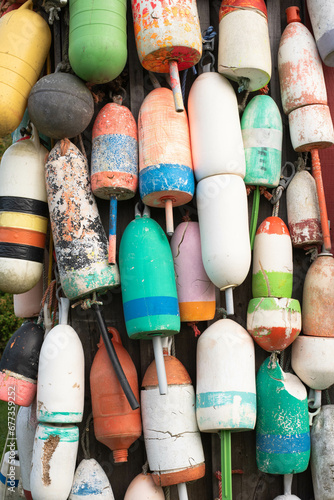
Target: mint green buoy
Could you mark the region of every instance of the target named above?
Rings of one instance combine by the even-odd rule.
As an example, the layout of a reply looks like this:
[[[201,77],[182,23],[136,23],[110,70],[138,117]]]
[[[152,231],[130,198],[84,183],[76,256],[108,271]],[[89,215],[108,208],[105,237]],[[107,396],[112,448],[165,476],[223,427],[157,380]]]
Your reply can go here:
[[[259,470],[266,473],[275,474],[293,474],[302,472],[307,469],[310,457],[310,431],[307,395],[306,388],[296,375],[284,372],[279,365],[276,354],[272,354],[262,364],[258,372],[256,385],[257,389],[257,412],[256,435],[256,459]]]
[[[70,17],[69,24],[69,60],[73,70],[82,79],[93,84],[102,84],[113,80],[121,73],[125,66],[127,58],[126,11],[126,0],[113,1],[109,0],[69,0]]]
[[[119,251],[119,260],[124,317],[128,336],[132,339],[152,339],[157,370],[160,394],[167,394],[167,383],[163,357],[161,338],[177,334],[180,330],[180,318],[173,260],[172,254],[167,237],[158,223],[150,218],[149,208],[145,206],[142,214],[136,204],[135,218],[126,228],[121,239]]]

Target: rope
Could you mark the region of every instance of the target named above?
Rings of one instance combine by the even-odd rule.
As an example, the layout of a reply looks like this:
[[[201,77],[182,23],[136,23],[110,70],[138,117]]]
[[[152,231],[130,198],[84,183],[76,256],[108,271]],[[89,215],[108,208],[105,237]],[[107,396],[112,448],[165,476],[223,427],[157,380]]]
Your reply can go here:
[[[250,93],[250,91],[248,90],[246,90],[245,94],[242,101],[241,102],[238,106],[239,113],[243,112],[246,106],[247,100]]]
[[[92,412],[91,412],[88,417],[86,421],[85,427],[81,437],[81,445],[83,450],[84,458],[86,459],[90,459],[89,446],[89,429],[91,421],[93,417]]]
[[[80,305],[83,310],[87,310],[91,308],[94,304],[101,305],[104,303],[93,298],[93,300],[89,298],[86,299],[83,299],[78,301],[71,306],[73,308],[74,308],[79,305]]]
[[[329,392],[328,388],[324,391],[325,393],[326,403],[329,405],[331,405],[331,401]]]
[[[83,141],[81,132],[78,136],[79,140],[80,146],[81,151],[85,158],[87,159],[87,156]]]
[[[187,325],[191,327],[193,330],[195,337],[199,337],[201,335],[201,331],[198,328],[196,324],[198,322],[188,322]]]
[[[318,256],[318,248],[316,247],[312,247],[306,250],[305,255],[310,254],[310,261],[313,262]]]
[[[186,97],[186,82],[188,71],[188,69],[187,69],[183,72],[182,79],[181,88],[183,101],[185,101]]]
[[[145,463],[142,467],[142,473],[145,475],[149,474],[148,473],[149,465],[147,459]]]
[[[259,88],[260,95],[267,95],[269,92],[269,87],[270,86],[266,85],[265,86],[260,89]]]
[[[176,356],[175,341],[175,336],[172,337],[171,353],[174,358]]]
[[[60,145],[61,152],[61,156],[65,156],[66,155],[69,148],[71,144],[69,139],[67,138],[63,139],[62,138]]]
[[[163,489],[165,497],[166,500],[170,500],[171,496],[170,491],[170,487],[168,486],[166,487],[163,488]]]
[[[42,323],[42,319],[44,308],[45,303],[47,303],[48,310],[49,308],[50,310],[50,314],[52,321],[52,328],[54,327],[56,318],[56,312],[58,305],[58,301],[56,295],[56,280],[53,280],[49,285],[46,290],[43,296],[41,303],[41,311],[38,320],[38,324]]]
[[[222,476],[221,471],[216,471],[215,476],[218,480],[219,496],[219,500],[222,500]]]

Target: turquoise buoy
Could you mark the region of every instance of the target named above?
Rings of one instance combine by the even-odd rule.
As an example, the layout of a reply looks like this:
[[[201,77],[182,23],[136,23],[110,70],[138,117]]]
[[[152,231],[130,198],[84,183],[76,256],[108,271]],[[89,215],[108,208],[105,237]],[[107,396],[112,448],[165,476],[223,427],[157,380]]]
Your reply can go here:
[[[257,374],[257,413],[256,436],[256,459],[258,468],[263,472],[273,474],[292,474],[305,471],[308,466],[310,455],[310,433],[308,409],[307,394],[305,387],[296,375],[284,372],[279,365],[276,356],[272,355],[263,362]]]

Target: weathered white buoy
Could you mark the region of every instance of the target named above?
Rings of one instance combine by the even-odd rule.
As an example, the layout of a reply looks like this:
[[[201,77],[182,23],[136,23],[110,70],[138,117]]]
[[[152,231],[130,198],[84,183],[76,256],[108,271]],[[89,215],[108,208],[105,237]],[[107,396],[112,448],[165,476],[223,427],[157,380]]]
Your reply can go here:
[[[30,479],[31,493],[34,500],[67,500],[70,493],[75,469],[78,447],[79,435],[79,431],[78,427],[69,425],[57,426],[41,423],[39,423],[36,430],[34,445],[33,449],[32,464]]]
[[[20,406],[16,420],[16,431],[17,445],[20,463],[20,472],[22,481],[22,485],[26,498],[31,498],[30,475],[31,471],[33,447],[36,428],[38,423],[36,415],[36,399],[29,407]]]
[[[228,315],[234,313],[232,290],[244,281],[250,268],[251,256],[248,222],[248,210],[245,184],[240,176],[227,174],[211,176],[201,180],[197,186],[197,204],[201,241],[203,265],[210,280],[221,290],[225,290],[226,307]]]
[[[315,181],[311,174],[306,170],[301,170],[297,172],[287,188],[286,195],[288,225],[293,247],[304,247],[322,244],[322,237],[320,217],[318,200]]]
[[[209,176],[223,174],[231,174],[238,175],[244,178],[246,166],[240,123],[237,99],[233,87],[224,76],[214,72],[203,72],[193,83],[189,93],[188,104],[188,111],[194,172],[197,181]]]
[[[300,152],[310,151],[313,149],[321,149],[329,147],[334,143],[334,134],[333,123],[331,117],[330,108],[326,105],[314,104],[316,105],[308,105],[291,111],[288,117],[291,142],[295,151]]]
[[[313,487],[315,500],[332,500],[334,497],[333,469],[334,465],[334,405],[324,405],[318,414],[314,417],[311,429],[311,468]]]
[[[95,459],[91,458],[92,459],[83,459],[78,466],[75,473],[70,495],[68,500],[78,500],[82,499],[87,500],[114,500],[114,496],[108,477],[100,465]]]
[[[307,6],[317,47],[323,62],[326,66],[334,67],[334,6],[332,0],[307,0]]]
[[[16,450],[12,450],[5,453],[0,473],[0,498],[5,498],[9,500],[15,500],[19,497],[19,493],[18,486],[19,488],[20,470],[20,464]]]
[[[37,317],[41,310],[41,303],[43,296],[43,277],[42,275],[37,284],[30,290],[24,293],[20,294],[14,294],[13,299],[14,313],[16,317],[22,318],[26,318]]]
[[[60,322],[48,334],[43,343],[39,360],[39,367],[37,383],[37,419],[42,422],[65,423],[82,422],[84,403],[84,353],[81,341],[73,328],[67,324],[67,319],[69,303],[69,299],[61,298],[60,315]]]
[[[134,478],[128,487],[125,494],[124,500],[140,500],[138,499],[147,500],[165,500],[165,496],[161,487],[156,485],[153,480],[151,474],[145,474],[141,473]]]

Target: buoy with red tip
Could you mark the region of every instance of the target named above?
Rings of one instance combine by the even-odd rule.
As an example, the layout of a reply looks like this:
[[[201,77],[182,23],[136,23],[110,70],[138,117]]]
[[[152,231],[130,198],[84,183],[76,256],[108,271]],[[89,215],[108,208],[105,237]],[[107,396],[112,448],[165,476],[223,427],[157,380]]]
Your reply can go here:
[[[332,477],[332,465],[334,462],[334,404],[322,405],[319,413],[314,417],[311,429],[311,448],[312,450],[310,463],[311,467],[312,479],[314,495],[315,500],[331,500],[334,496],[334,485]]]
[[[224,174],[216,175],[202,179],[198,184],[196,194],[202,253],[203,264],[206,272],[211,281],[221,290],[225,292],[226,309],[228,315],[234,314],[233,295],[233,288],[240,285],[246,278],[251,264],[251,254],[248,223],[248,210],[246,189],[242,178],[237,175]]]
[[[76,332],[68,323],[68,312],[70,303],[68,299],[60,297],[59,322],[47,335],[42,346],[39,359],[37,386],[37,417],[39,422],[62,423],[62,424],[82,422],[84,404],[84,353],[82,344]]]
[[[87,500],[115,500],[111,485],[107,476],[103,469],[95,459],[91,458],[89,459],[83,459],[78,466],[75,472],[72,486],[69,498],[69,500],[78,500],[82,499]]]
[[[178,485],[179,500],[187,500],[186,482],[195,480],[204,476],[205,472],[204,456],[200,434],[196,420],[195,409],[195,392],[188,373],[182,363],[174,357],[165,354],[164,359],[166,368],[168,388],[168,393],[162,397],[159,392],[156,367],[154,361],[149,365],[142,382],[141,398],[144,438],[148,462],[155,484],[161,486]],[[160,439],[163,434],[164,439]]]
[[[21,406],[18,411],[16,419],[16,434],[20,465],[20,473],[22,481],[22,485],[26,499],[28,500],[32,500],[30,484],[30,475],[31,469],[33,448],[35,433],[38,423],[36,413],[36,400],[34,400],[32,404],[28,407]]]
[[[92,190],[95,196],[104,199],[110,200],[109,227],[109,249],[108,260],[111,265],[116,263],[116,234],[117,212],[117,201],[130,199],[135,195],[138,184],[138,153],[137,130],[136,122],[131,112],[126,106],[121,106],[121,98],[111,103],[106,104],[98,114],[95,120],[92,132],[91,181]]]
[[[179,71],[187,69],[198,63],[202,54],[202,40],[201,31],[197,9],[196,0],[185,0],[181,3],[177,2],[170,4],[163,2],[153,2],[146,0],[131,0],[136,45],[139,59],[144,68],[150,71],[160,73],[169,73],[173,92],[176,111],[180,112],[184,110],[181,88],[179,77]]]
[[[323,240],[322,235],[318,200],[315,181],[311,174],[306,169],[302,169],[297,172],[287,188],[286,195],[288,226],[293,246],[297,248],[306,248],[312,246],[317,246],[321,244]]]
[[[77,426],[69,425],[58,426],[44,423],[39,423],[36,430],[34,444],[33,448],[32,463],[30,478],[31,493],[34,500],[67,500],[71,490],[75,470],[79,439],[79,430]]]
[[[194,193],[194,177],[191,153],[189,128],[186,112],[176,113],[173,102],[172,90],[160,87],[150,92],[144,100],[139,111],[138,124],[139,152],[139,190],[142,202],[148,206],[165,208],[166,214],[166,231],[168,235],[172,235],[174,231],[173,216],[173,206],[183,205],[191,201]]]
[[[215,287],[208,277],[203,266],[202,257],[199,225],[198,222],[187,220],[178,225],[171,239],[171,248],[173,257],[181,322],[190,322],[207,321],[214,318],[216,307]]]
[[[218,72],[231,79],[238,82],[240,90],[256,91],[265,86],[269,81],[271,77],[271,58],[266,3],[262,0],[223,0],[220,7],[219,14],[219,36],[218,59]]]
[[[148,207],[144,207],[141,213],[137,203],[135,213],[135,219],[128,225],[123,233],[120,245],[119,258],[122,292],[123,308],[126,328],[129,337],[135,339],[152,339],[159,383],[160,394],[167,394],[167,383],[161,339],[163,337],[176,335],[180,330],[180,318],[172,253],[166,236],[159,224],[149,217],[150,213]]]
[[[45,238],[48,222],[48,212],[44,173],[44,160],[48,150],[40,144],[39,137],[36,129],[32,124],[32,135],[13,144],[3,153],[0,168],[0,291],[16,294],[23,293],[33,288],[38,282],[42,275],[44,255]]]
[[[312,161],[312,171],[316,184],[320,211],[320,215],[325,251],[331,251],[331,242],[328,224],[327,210],[324,192],[320,162],[318,150],[329,147],[334,143],[334,130],[329,108],[327,104],[327,94],[321,60],[313,37],[309,31],[301,22],[298,7],[292,6],[286,10],[288,23],[281,37],[278,54],[278,65],[282,103],[284,111],[289,117],[289,125],[291,142],[294,149],[299,152],[311,151]]]
[[[333,3],[329,0],[307,0],[307,7],[314,35],[319,53],[324,64],[330,67],[334,67],[334,8]]]
[[[90,383],[93,415],[94,421],[94,431],[96,439],[112,450],[115,463],[127,462],[128,453],[128,449],[140,436],[142,432],[140,409],[132,410],[122,389],[111,363],[105,346],[101,338],[98,350],[93,361],[90,373]],[[114,328],[107,329],[112,335],[112,342],[124,372],[135,396],[139,401],[139,393],[137,375],[136,369],[130,356],[122,344],[119,332]]]
[[[254,298],[261,297],[282,297],[291,298],[292,293],[293,275],[293,270],[292,247],[290,235],[287,226],[281,218],[272,216],[266,218],[260,225],[256,233],[254,244],[252,280],[252,292]]]
[[[191,138],[191,148],[195,175],[197,182],[212,175],[229,174],[238,175],[244,179],[246,169],[245,156],[241,131],[237,99],[232,85],[224,76],[214,72],[205,72],[198,76],[192,85],[189,93],[188,104],[189,125]],[[210,99],[206,98],[210,94]]]
[[[197,358],[196,415],[199,428],[201,432],[220,432],[221,442],[221,464],[224,498],[232,500],[231,440],[231,431],[240,431],[254,429],[256,418],[255,361],[255,353],[253,340],[242,326],[229,319],[221,319],[209,326],[199,337],[197,348]]]
[[[131,482],[126,491],[125,495],[124,500],[138,500],[139,498],[145,500],[165,500],[165,496],[162,488],[154,483],[153,479],[151,474],[147,474],[141,473],[134,478]]]
[[[32,322],[28,322],[23,324],[10,338],[1,357],[0,364],[0,399],[6,401],[14,401],[15,404],[21,406],[30,406],[33,401],[36,394],[37,386],[37,379],[39,356],[43,341],[44,331],[42,327]]]

